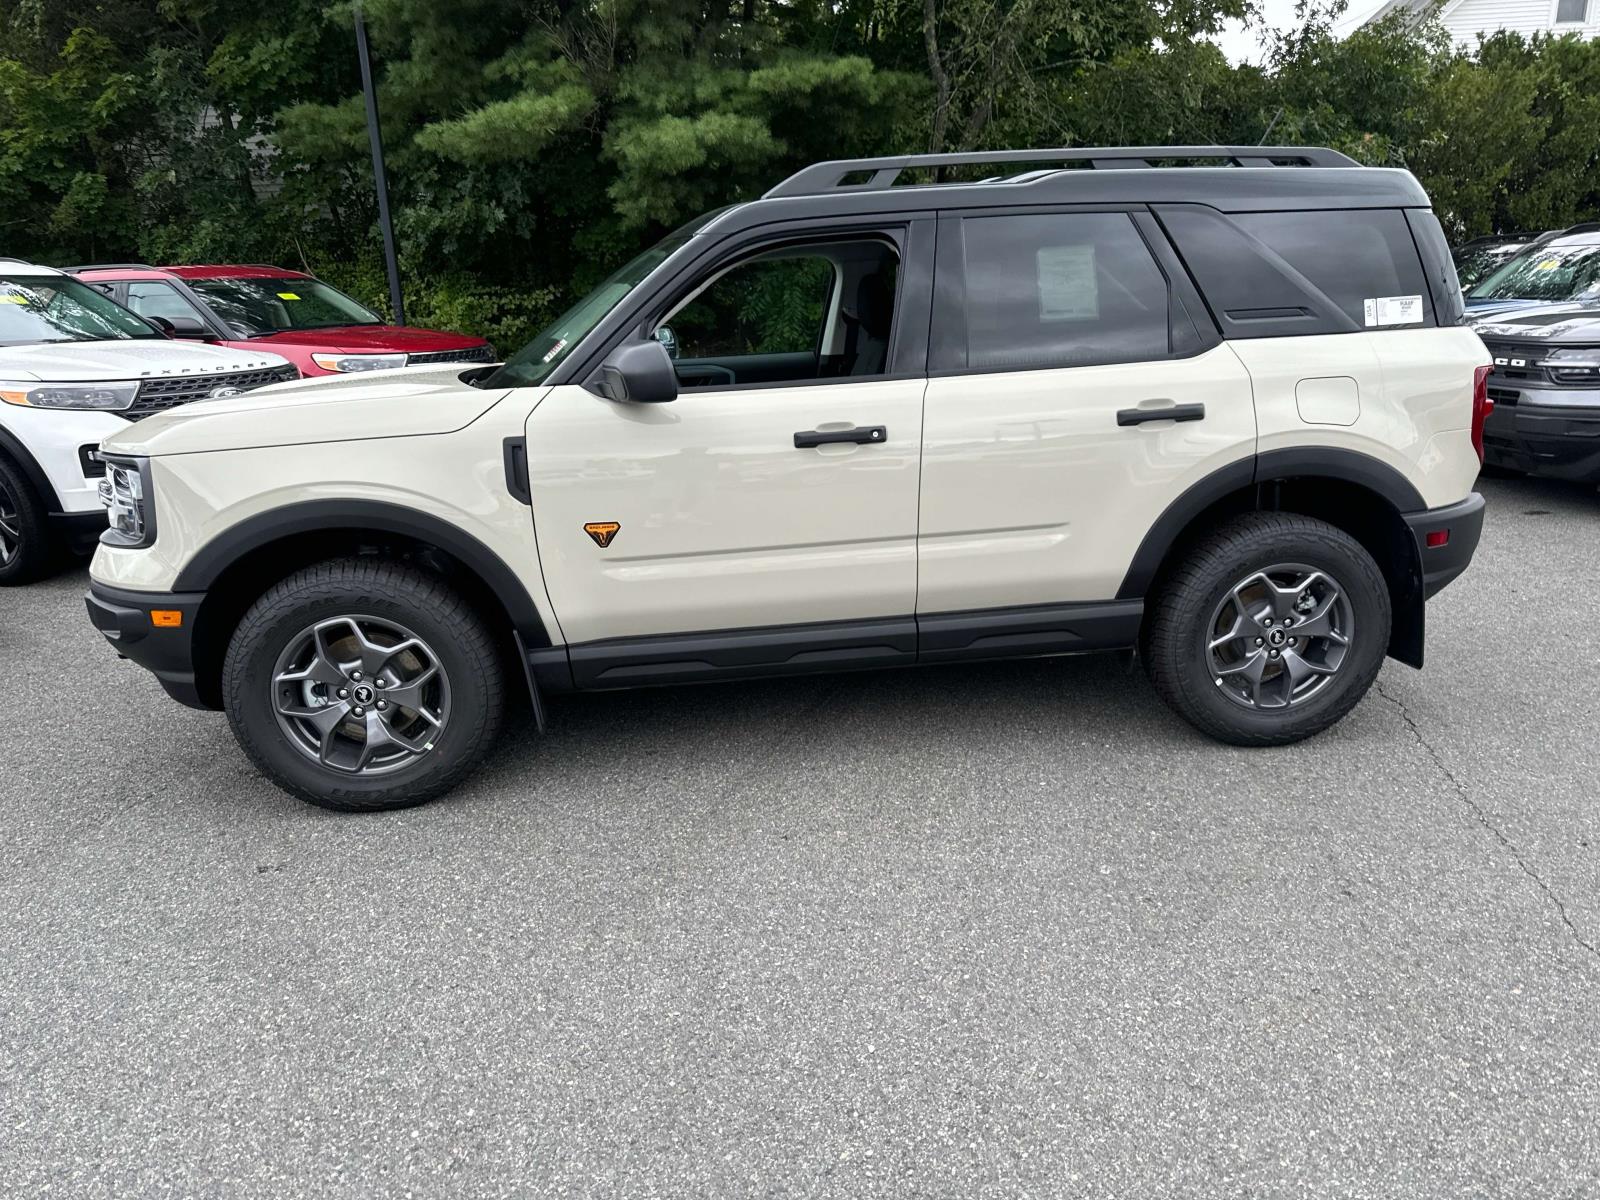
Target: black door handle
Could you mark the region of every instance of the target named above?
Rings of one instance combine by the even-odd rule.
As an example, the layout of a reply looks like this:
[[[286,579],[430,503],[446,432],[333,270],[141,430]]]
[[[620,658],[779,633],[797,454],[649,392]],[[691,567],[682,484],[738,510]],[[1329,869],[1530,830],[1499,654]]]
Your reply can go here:
[[[861,427],[836,431],[803,431],[794,433],[794,447],[799,448],[806,448],[829,444],[847,443],[866,444],[883,443],[886,439],[886,426]]]
[[[1131,426],[1153,421],[1171,420],[1176,421],[1193,421],[1205,419],[1205,408],[1203,403],[1187,403],[1161,408],[1136,408],[1119,410],[1117,414],[1117,426]]]

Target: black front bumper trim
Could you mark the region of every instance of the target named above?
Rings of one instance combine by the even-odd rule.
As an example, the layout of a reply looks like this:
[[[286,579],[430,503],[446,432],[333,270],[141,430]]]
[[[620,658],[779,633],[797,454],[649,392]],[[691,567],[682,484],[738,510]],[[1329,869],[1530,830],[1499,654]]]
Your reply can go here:
[[[1456,504],[1403,515],[1417,544],[1425,597],[1430,598],[1461,574],[1471,562],[1480,539],[1486,501],[1481,494],[1474,492]],[[1428,546],[1428,533],[1447,532],[1448,540],[1441,546]]]
[[[152,672],[170,697],[190,707],[205,709],[213,707],[201,698],[196,682],[193,648],[195,621],[205,593],[162,593],[115,589],[93,582],[85,600],[90,622],[105,636],[117,653]],[[152,623],[152,610],[179,611],[182,623],[175,627],[159,627]]]

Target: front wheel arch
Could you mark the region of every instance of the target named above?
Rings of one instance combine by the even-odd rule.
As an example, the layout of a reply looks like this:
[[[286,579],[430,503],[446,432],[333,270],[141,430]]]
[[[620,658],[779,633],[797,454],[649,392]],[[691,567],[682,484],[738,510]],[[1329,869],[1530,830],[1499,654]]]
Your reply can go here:
[[[531,649],[552,645],[546,626],[522,582],[502,559],[473,537],[435,517],[398,506],[371,502],[313,502],[259,515],[214,538],[185,567],[172,590],[205,593],[196,619],[192,651],[198,697],[210,708],[222,707],[221,673],[229,641],[248,608],[275,583],[314,563],[340,558],[373,556],[416,565],[445,577],[479,612],[510,662],[517,657],[516,638]],[[511,679],[523,676],[520,661]]]

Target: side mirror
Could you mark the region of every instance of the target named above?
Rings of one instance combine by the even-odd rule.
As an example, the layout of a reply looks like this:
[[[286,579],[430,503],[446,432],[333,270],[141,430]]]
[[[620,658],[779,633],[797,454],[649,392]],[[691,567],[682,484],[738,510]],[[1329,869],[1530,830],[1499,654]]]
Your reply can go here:
[[[173,338],[177,336],[176,329],[172,322],[164,317],[140,314],[142,319],[164,337]]]
[[[671,359],[676,360],[680,354],[678,340],[673,329],[668,325],[661,325],[656,330],[654,336],[657,341],[663,345]]]
[[[167,324],[172,331],[168,336],[183,339],[192,339],[215,340],[215,335],[199,318],[188,316],[178,316],[171,318],[165,318]]]
[[[594,386],[601,395],[613,401],[639,403],[661,403],[676,400],[678,393],[678,381],[674,367],[666,349],[660,341],[652,340],[624,342],[601,364]]]

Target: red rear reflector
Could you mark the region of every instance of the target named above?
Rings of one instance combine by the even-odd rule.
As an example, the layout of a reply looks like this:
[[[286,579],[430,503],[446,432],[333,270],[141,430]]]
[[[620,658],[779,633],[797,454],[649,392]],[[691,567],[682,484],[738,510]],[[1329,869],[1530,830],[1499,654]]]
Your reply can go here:
[[[1450,537],[1449,529],[1431,531],[1426,534],[1426,545],[1430,548],[1435,548],[1447,545]]]
[[[1483,438],[1485,420],[1493,408],[1493,403],[1489,398],[1487,392],[1487,380],[1493,368],[1489,365],[1475,367],[1473,394],[1473,407],[1471,425],[1471,436],[1472,444],[1481,464],[1485,457]]]

